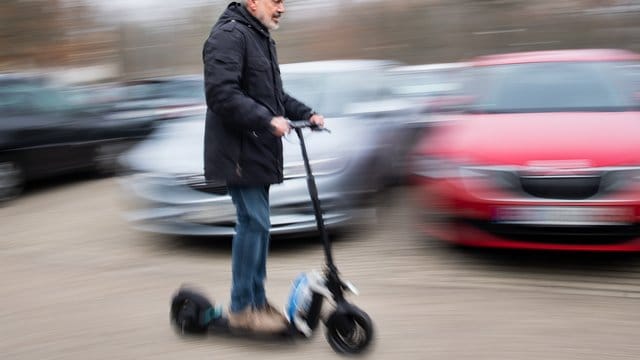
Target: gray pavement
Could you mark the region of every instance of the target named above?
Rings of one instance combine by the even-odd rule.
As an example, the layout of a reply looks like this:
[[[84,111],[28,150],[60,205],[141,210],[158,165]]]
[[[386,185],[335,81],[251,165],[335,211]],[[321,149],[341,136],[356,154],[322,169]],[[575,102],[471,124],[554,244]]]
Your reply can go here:
[[[363,358],[381,359],[566,360],[640,359],[640,257],[480,251],[456,249],[420,235],[412,225],[415,219],[410,189],[398,189],[389,195],[389,201],[378,210],[377,217],[366,219],[335,243],[335,259],[344,277],[355,283],[363,294],[352,300],[372,316],[377,333],[374,347]],[[198,284],[212,297],[227,302],[230,273],[230,248],[228,242],[218,243],[202,239],[180,239],[139,233],[128,228],[120,213],[125,204],[114,179],[91,180],[87,179],[35,190],[0,208],[0,286],[0,359],[337,359],[320,331],[307,341],[279,343],[216,336],[182,339],[169,327],[168,310],[171,294],[183,281]],[[318,268],[322,262],[322,248],[316,240],[275,242],[269,262],[268,292],[273,301],[283,306],[292,279],[300,272]]]

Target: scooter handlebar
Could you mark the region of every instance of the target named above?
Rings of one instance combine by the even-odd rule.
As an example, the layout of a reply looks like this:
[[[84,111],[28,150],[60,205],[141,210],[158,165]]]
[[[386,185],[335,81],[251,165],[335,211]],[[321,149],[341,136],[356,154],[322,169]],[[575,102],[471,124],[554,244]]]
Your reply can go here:
[[[325,131],[330,133],[331,131],[328,129],[324,127],[320,127],[317,125],[308,120],[289,120],[289,124],[291,128],[296,129],[309,128],[313,131]]]

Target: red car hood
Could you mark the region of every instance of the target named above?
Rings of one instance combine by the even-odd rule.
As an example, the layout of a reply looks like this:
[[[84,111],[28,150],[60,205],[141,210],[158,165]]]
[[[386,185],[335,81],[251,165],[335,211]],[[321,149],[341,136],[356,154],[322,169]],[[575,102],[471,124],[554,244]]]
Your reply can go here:
[[[454,120],[437,131],[423,143],[422,152],[449,156],[480,165],[486,164],[501,165],[530,165],[540,162],[563,162],[574,163],[576,167],[591,167],[625,165],[640,165],[640,112],[610,112],[568,113],[561,113],[456,115]]]

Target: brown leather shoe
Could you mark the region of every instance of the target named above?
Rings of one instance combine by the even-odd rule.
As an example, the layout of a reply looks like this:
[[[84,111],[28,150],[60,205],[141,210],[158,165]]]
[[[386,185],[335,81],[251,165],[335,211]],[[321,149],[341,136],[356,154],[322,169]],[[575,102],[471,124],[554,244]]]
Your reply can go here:
[[[283,322],[275,321],[274,319],[254,310],[250,306],[242,311],[237,313],[231,312],[228,313],[229,327],[233,330],[237,330],[243,332],[247,332],[259,334],[272,334],[282,332],[286,330],[286,326]]]
[[[288,322],[284,314],[275,307],[268,301],[265,304],[264,308],[257,310],[261,313],[272,319],[275,322],[284,324],[286,328],[288,326]]]
[[[229,327],[233,329],[248,331],[253,331],[258,327],[258,323],[256,315],[251,307],[248,307],[243,310],[239,312],[235,312],[229,311],[228,315]]]

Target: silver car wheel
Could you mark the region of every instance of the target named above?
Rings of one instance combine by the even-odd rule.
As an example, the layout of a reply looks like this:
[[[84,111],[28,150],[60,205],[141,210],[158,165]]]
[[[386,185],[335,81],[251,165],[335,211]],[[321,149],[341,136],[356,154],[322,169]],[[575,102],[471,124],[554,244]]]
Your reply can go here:
[[[0,161],[0,201],[8,201],[18,196],[22,192],[23,184],[23,173],[19,165],[14,162],[8,161]]]

